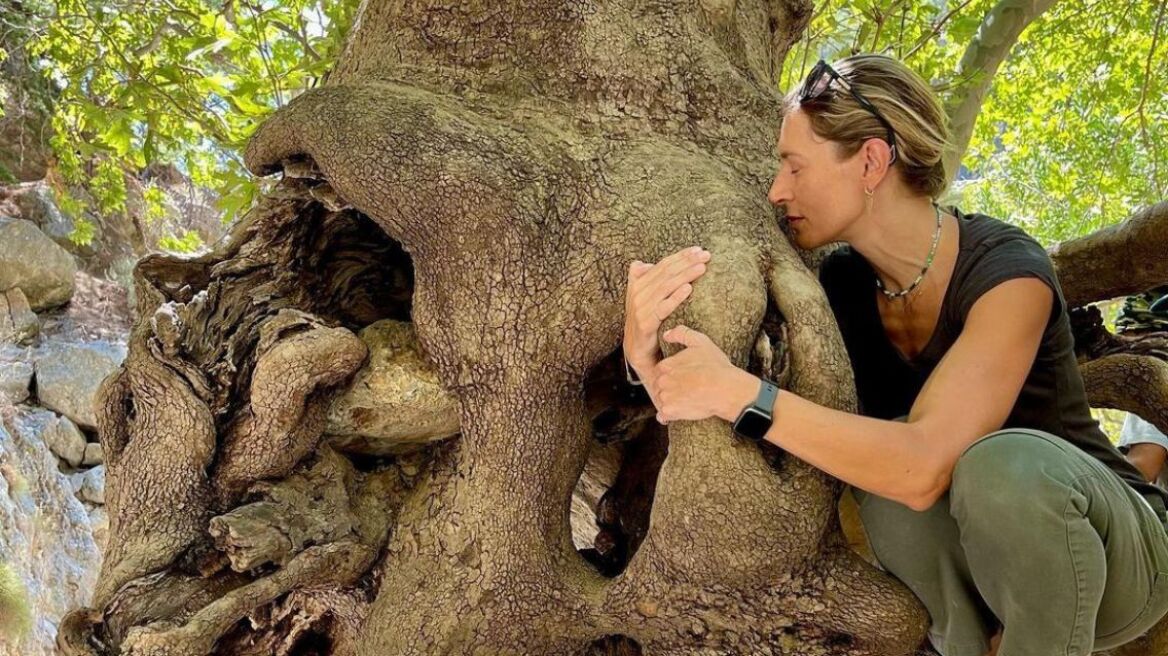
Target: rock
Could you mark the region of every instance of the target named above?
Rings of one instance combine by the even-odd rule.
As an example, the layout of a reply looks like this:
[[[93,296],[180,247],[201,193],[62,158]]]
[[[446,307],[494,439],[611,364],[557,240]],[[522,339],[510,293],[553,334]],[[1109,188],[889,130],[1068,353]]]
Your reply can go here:
[[[43,233],[62,246],[67,248],[61,241],[69,242],[69,236],[74,229],[74,222],[61,212],[57,205],[51,188],[47,184],[40,183],[27,186],[26,191],[16,196],[16,202],[21,212],[21,218],[29,221],[36,225]]]
[[[91,442],[86,444],[84,454],[82,461],[82,466],[90,466],[103,464],[104,460],[103,450],[100,443]]]
[[[24,361],[6,361],[0,360],[0,396],[6,397],[9,403],[13,404],[20,403],[28,399],[30,385],[34,370],[32,364]]]
[[[17,195],[15,199],[21,213],[21,218],[31,221],[46,235],[65,250],[85,260],[95,255],[103,241],[103,222],[87,215],[93,231],[93,238],[87,243],[77,243],[72,240],[71,235],[75,229],[75,221],[60,211],[51,188],[42,181],[31,185],[26,185],[26,190]]]
[[[85,471],[77,471],[68,475],[68,479],[70,487],[74,495],[78,496],[80,499],[80,495],[85,479]]]
[[[61,344],[51,347],[35,361],[37,394],[40,404],[67,416],[80,426],[91,429],[96,429],[94,399],[98,386],[106,376],[117,370],[126,355],[126,345],[114,342],[94,341],[78,344]]]
[[[42,439],[53,453],[73,467],[78,467],[82,464],[86,451],[86,437],[68,417],[60,416],[47,425],[41,435]]]
[[[133,269],[139,258],[133,255],[114,259],[104,273],[108,279],[116,283],[126,292],[128,307],[133,308],[137,305],[136,292],[133,280]]]
[[[108,542],[109,522],[108,514],[104,506],[93,506],[89,511],[90,523],[94,539],[100,549],[104,552]]]
[[[4,291],[0,291],[0,342],[9,342],[19,344],[27,344],[32,342],[39,332],[40,323],[36,314],[31,310],[27,298],[18,286]]]
[[[85,471],[82,476],[81,488],[79,494],[82,499],[91,503],[102,505],[105,503],[104,498],[104,486],[105,482],[104,469],[104,465],[100,465]]]
[[[28,609],[28,621],[17,635],[6,635],[0,642],[0,653],[27,656],[51,656],[56,653],[54,643],[58,622],[67,611],[90,602],[100,566],[101,553],[94,539],[90,515],[72,491],[68,479],[58,470],[58,462],[38,435],[54,416],[51,412],[16,410],[12,420],[0,422],[0,568],[0,578],[8,578],[8,585],[0,580],[0,609],[16,581],[16,599]]]
[[[460,432],[460,419],[457,397],[447,391],[422,355],[411,323],[387,319],[370,324],[360,331],[359,336],[369,349],[369,361],[355,376],[350,386],[334,399],[328,411],[325,441],[340,450],[375,455],[397,454],[412,451],[431,442],[448,438]]]
[[[74,275],[78,269],[77,262],[71,254],[50,239],[30,221],[0,216],[0,291],[17,287],[21,288],[32,310],[40,310],[65,304],[71,299],[74,289]]]

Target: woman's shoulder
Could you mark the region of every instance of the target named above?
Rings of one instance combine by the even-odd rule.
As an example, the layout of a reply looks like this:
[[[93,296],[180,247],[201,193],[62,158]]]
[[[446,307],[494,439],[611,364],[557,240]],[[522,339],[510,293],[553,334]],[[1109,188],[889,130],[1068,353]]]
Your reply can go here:
[[[1022,227],[994,216],[978,212],[963,213],[954,208],[958,213],[959,218],[963,220],[965,228],[964,234],[968,234],[970,238],[967,243],[962,243],[962,250],[988,250],[1013,240],[1021,240],[1031,246],[1037,246],[1044,252],[1039,241]]]
[[[969,242],[962,244],[962,250],[968,251],[963,273],[955,294],[958,314],[964,320],[975,301],[988,290],[1008,279],[1020,277],[1036,277],[1046,282],[1055,294],[1055,303],[1052,309],[1052,320],[1063,308],[1062,293],[1050,255],[1038,240],[1021,227],[988,215],[967,213]]]

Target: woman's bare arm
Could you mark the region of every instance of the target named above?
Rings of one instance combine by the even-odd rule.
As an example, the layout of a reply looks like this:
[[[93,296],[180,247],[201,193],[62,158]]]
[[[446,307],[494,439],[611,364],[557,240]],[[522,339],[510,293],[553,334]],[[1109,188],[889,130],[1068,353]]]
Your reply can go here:
[[[1009,278],[983,294],[971,307],[963,330],[926,381],[905,422],[879,419],[828,408],[789,392],[781,392],[776,402],[774,422],[765,439],[807,462],[852,485],[920,511],[929,508],[948,489],[955,464],[966,448],[983,436],[1001,428],[1012,409],[1034,361],[1053,303],[1053,290],[1037,277]],[[758,388],[758,378],[745,372],[741,383],[734,385],[718,415],[729,421],[754,398]]]

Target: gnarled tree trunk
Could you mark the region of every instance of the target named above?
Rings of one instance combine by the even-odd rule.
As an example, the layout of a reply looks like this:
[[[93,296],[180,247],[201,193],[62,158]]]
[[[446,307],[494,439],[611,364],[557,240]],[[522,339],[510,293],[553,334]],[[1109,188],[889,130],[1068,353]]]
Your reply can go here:
[[[323,86],[301,95],[260,127],[245,155],[252,172],[285,178],[210,254],[192,258],[147,256],[135,267],[138,313],[124,367],[102,383],[99,429],[106,454],[110,545],[92,607],[70,614],[60,631],[61,653],[190,656],[209,654],[912,654],[922,647],[927,615],[908,589],[849,550],[838,520],[839,481],[785,453],[739,442],[719,419],[658,425],[645,395],[624,383],[619,355],[627,265],[633,259],[654,261],[687,245],[702,244],[714,254],[693,295],[662,328],[682,322],[708,334],[739,364],[823,405],[854,410],[855,392],[848,359],[807,253],[795,252],[766,202],[779,116],[776,82],[789,44],[804,30],[811,6],[800,0],[673,2],[397,2],[366,0],[340,61]]]

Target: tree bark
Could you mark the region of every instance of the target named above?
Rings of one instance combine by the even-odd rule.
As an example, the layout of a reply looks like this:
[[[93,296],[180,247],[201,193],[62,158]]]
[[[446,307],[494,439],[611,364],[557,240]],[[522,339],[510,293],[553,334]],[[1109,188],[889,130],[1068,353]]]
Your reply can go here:
[[[93,606],[66,617],[58,641],[61,654],[152,656],[219,654],[706,654],[895,655],[919,653],[928,623],[924,609],[906,587],[850,550],[837,518],[841,483],[794,457],[736,440],[720,419],[654,425],[647,397],[624,383],[619,350],[627,267],[700,243],[714,256],[693,294],[661,329],[683,323],[710,335],[736,363],[826,407],[856,409],[851,366],[821,286],[779,228],[765,195],[773,169],[780,104],[774,85],[790,44],[804,30],[812,7],[800,0],[645,3],[617,0],[574,3],[394,2],[368,0],[327,83],[296,98],[259,127],[244,156],[253,173],[285,177],[211,253],[197,257],[147,256],[134,267],[138,306],[127,359],[99,390],[99,432],[106,455],[110,543]],[[330,406],[374,360],[366,326],[408,320],[427,366],[400,370],[385,405],[401,408],[430,376],[457,398],[458,434],[438,440],[429,424],[383,448],[352,450],[326,434]],[[602,452],[598,440],[619,446],[620,466],[596,510],[600,530],[593,546],[573,541],[571,510],[590,458]]]
[[[1079,238],[1070,240],[1057,245],[1050,250],[1069,308],[1145,291],[1168,281],[1168,200],[1141,209],[1124,221]]]

